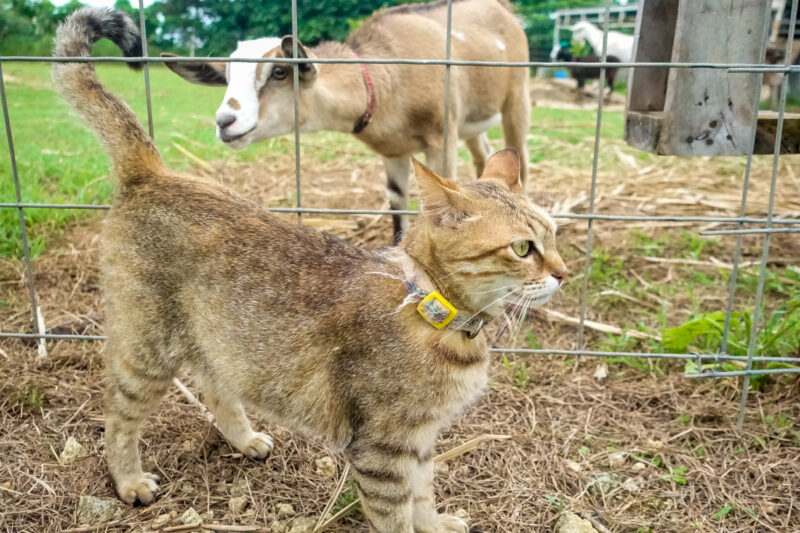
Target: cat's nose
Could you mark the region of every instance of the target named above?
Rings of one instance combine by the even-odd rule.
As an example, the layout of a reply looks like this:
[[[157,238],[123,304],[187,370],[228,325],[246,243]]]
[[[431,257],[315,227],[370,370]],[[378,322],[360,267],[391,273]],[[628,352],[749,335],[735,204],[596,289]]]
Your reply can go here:
[[[561,284],[563,283],[567,275],[567,270],[568,269],[564,268],[559,270],[552,273],[550,274]]]

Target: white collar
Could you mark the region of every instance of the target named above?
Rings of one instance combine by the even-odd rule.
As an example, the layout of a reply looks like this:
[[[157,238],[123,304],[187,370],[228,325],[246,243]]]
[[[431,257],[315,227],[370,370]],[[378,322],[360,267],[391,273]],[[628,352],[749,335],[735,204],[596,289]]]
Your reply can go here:
[[[401,265],[404,275],[402,281],[408,294],[399,307],[412,303],[417,303],[416,309],[423,319],[433,327],[437,329],[443,329],[449,326],[454,329],[463,331],[468,339],[474,339],[487,322],[476,315],[468,316],[457,309],[438,291],[434,283],[423,269],[404,251],[398,248],[393,248],[386,254],[386,258]]]

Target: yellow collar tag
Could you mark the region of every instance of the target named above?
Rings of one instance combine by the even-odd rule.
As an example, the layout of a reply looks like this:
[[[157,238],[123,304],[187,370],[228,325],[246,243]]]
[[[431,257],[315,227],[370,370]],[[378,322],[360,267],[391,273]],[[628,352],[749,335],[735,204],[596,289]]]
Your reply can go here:
[[[456,308],[445,298],[441,294],[436,291],[432,291],[420,301],[417,306],[417,310],[420,314],[429,324],[438,329],[442,329],[446,326],[454,319],[458,312]]]

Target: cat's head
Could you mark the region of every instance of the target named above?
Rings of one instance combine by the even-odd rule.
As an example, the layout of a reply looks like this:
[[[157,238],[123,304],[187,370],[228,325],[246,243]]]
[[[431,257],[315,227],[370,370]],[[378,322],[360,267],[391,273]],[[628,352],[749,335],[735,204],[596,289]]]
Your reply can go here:
[[[548,301],[566,278],[566,266],[556,250],[556,224],[545,211],[531,202],[523,191],[520,181],[520,161],[516,151],[507,149],[496,153],[488,161],[482,175],[478,181],[462,186],[441,177],[414,159],[414,168],[421,194],[422,214],[417,217],[401,245],[426,271],[441,292],[455,304],[468,311],[490,317],[496,316],[506,303],[518,302],[523,305],[540,306]]]

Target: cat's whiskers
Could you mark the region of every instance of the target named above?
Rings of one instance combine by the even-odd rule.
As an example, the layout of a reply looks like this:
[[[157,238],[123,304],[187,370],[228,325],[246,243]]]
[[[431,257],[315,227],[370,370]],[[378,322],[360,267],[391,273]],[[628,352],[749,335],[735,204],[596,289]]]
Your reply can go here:
[[[534,297],[535,296],[530,295],[523,303],[522,308],[518,316],[516,324],[512,336],[512,340],[517,337],[524,321],[527,315],[527,309]]]
[[[519,315],[517,311],[520,309],[526,297],[526,293],[522,292],[514,303],[507,305],[504,311],[504,315],[506,318],[506,325],[498,334],[498,338],[508,330],[508,339],[513,341],[513,332],[516,326]]]
[[[512,323],[512,318],[508,311],[508,306],[503,311],[502,315],[504,322],[503,326],[499,329],[495,336],[493,343],[495,343],[500,339],[507,329],[510,330]]]
[[[463,322],[467,323],[473,319],[481,313],[496,303],[510,296],[522,288],[523,287],[519,287],[507,293],[502,295],[488,304],[472,315]],[[446,339],[455,332],[460,330],[454,329],[444,337]]]
[[[486,294],[484,293],[495,292],[501,290],[508,289],[515,286],[517,284],[511,284],[506,286],[498,288],[486,290],[487,291],[480,291],[468,293],[471,295]]]
[[[559,308],[560,308],[562,312],[564,308],[563,303],[561,296],[561,292],[562,291],[558,290],[555,292],[556,300],[557,298]]]

